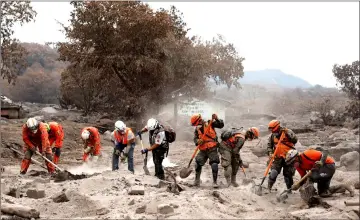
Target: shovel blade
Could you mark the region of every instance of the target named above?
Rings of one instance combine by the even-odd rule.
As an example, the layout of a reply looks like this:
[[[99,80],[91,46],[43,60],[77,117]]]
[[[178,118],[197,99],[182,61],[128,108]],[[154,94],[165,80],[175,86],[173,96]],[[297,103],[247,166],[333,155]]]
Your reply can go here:
[[[145,173],[145,175],[150,175],[150,173],[147,166],[145,165],[144,164],[143,169]]]
[[[181,169],[179,174],[182,179],[186,178],[192,173],[192,169],[190,168],[186,168],[188,167]]]
[[[262,196],[262,186],[260,185],[255,185],[254,188],[254,193],[259,196]]]
[[[277,196],[276,198],[278,202],[283,202],[288,198],[288,194],[287,191],[285,191],[283,192],[278,195]]]

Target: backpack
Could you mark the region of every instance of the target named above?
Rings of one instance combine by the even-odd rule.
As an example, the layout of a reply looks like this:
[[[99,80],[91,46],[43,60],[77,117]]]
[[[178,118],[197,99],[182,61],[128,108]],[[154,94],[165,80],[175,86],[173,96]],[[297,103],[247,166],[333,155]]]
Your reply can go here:
[[[176,139],[176,133],[174,129],[172,127],[168,126],[163,126],[163,128],[165,132],[166,141],[169,143],[171,143],[175,141]]]
[[[226,141],[230,138],[235,134],[241,131],[242,130],[242,126],[241,128],[234,128],[226,130],[223,133],[222,131],[221,137],[222,141]]]

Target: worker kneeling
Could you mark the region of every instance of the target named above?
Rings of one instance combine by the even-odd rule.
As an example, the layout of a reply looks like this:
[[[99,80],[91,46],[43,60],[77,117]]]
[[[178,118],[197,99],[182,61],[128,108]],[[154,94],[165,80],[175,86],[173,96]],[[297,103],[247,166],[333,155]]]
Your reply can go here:
[[[84,162],[88,162],[88,158],[90,154],[92,156],[91,160],[95,162],[97,161],[101,153],[101,148],[100,135],[97,128],[93,127],[86,127],[82,129],[81,136],[84,142],[84,147],[83,160]]]
[[[318,195],[322,197],[327,197],[336,192],[348,190],[353,197],[354,193],[350,186],[340,185],[334,187],[330,187],[330,183],[336,169],[334,159],[328,155],[327,151],[321,151],[314,149],[309,149],[300,154],[297,150],[290,150],[286,155],[286,163],[292,166],[294,166],[299,173],[301,177],[305,176],[307,172],[311,170],[311,174],[309,177],[310,183],[317,183],[317,187]],[[301,184],[292,186],[292,190],[296,190],[300,188],[305,182],[304,180]]]
[[[21,169],[20,174],[26,174],[31,162],[31,158],[38,148],[39,152],[49,160],[52,161],[52,151],[49,142],[47,128],[45,123],[39,122],[34,118],[29,118],[26,123],[22,128],[22,132],[23,140],[25,144],[24,149],[25,154],[21,164]],[[55,167],[51,164],[49,162],[45,161],[47,168],[49,173],[53,173],[55,171]]]
[[[58,164],[60,158],[61,150],[61,149],[63,145],[64,134],[62,126],[59,123],[55,122],[50,122],[46,124],[45,124],[47,128],[49,139],[50,146],[52,146],[54,142],[55,144],[55,146],[51,148],[54,155],[53,160],[54,165],[55,164]]]
[[[219,150],[221,157],[221,164],[224,169],[224,175],[226,179],[228,188],[231,184],[235,187],[239,186],[236,181],[236,177],[239,167],[243,167],[243,163],[240,155],[240,151],[244,144],[246,140],[251,140],[259,138],[259,131],[257,127],[252,127],[247,130],[240,130],[235,128],[224,131],[221,135],[222,142],[220,144]]]
[[[131,129],[126,127],[126,125],[121,121],[116,121],[115,125],[115,129],[111,134],[111,138],[114,143],[114,148],[112,160],[112,170],[118,170],[119,168],[119,156],[120,158],[122,151],[124,154],[124,156],[128,158],[128,170],[134,173],[133,156],[133,154],[135,146],[135,136]]]

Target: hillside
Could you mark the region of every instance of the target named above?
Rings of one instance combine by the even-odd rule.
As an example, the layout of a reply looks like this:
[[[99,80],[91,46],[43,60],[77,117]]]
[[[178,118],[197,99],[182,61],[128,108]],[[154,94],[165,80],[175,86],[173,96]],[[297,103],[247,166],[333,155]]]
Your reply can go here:
[[[297,88],[295,87],[304,88],[308,88],[313,86],[305,80],[299,77],[291,75],[285,73],[280,70],[274,69],[264,69],[266,70],[250,71],[246,71],[243,78],[239,80],[240,83],[245,84],[259,84],[257,85],[271,84],[278,85],[282,87],[289,88]]]

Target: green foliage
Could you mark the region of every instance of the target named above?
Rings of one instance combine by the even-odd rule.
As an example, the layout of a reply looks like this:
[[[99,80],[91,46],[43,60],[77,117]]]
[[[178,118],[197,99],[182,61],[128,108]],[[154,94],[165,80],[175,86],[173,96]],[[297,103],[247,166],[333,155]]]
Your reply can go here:
[[[186,35],[188,30],[180,12],[174,6],[168,11],[163,9],[155,11],[143,2],[129,1],[131,2],[72,2],[74,9],[71,14],[70,25],[64,27],[64,31],[69,41],[64,43],[59,42],[57,46],[60,54],[60,60],[70,62],[69,66],[62,76],[61,85],[62,104],[76,104],[87,112],[91,110],[118,111],[130,117],[139,115],[169,101],[179,94],[196,97],[206,94],[206,78],[214,78],[219,83],[226,83],[229,87],[233,85],[238,86],[236,80],[243,76],[243,58],[239,57],[233,45],[225,42],[221,37],[209,42],[202,42],[195,37],[189,39]],[[78,94],[82,96],[83,101],[79,101]],[[95,88],[93,84],[94,79],[96,83]],[[91,95],[88,94],[91,89]]]

